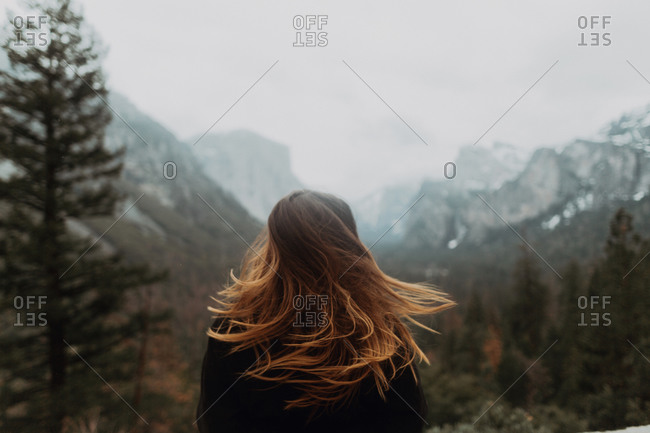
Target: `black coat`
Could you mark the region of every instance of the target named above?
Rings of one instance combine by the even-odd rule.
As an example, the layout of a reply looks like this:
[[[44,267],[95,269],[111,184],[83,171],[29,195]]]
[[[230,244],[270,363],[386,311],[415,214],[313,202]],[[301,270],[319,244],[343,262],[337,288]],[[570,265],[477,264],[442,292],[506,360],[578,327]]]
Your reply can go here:
[[[416,383],[409,368],[405,368],[390,384],[390,389],[385,392],[386,402],[382,400],[376,388],[374,379],[370,376],[363,381],[358,393],[352,404],[342,409],[320,415],[308,423],[310,410],[299,408],[287,410],[283,408],[285,400],[297,398],[302,393],[291,384],[280,384],[247,377],[241,377],[241,373],[252,367],[257,358],[253,350],[249,349],[231,354],[227,353],[232,344],[209,338],[208,347],[203,360],[200,401],[197,410],[197,425],[200,433],[295,433],[299,432],[318,433],[419,433],[423,431],[427,410],[426,402],[420,385]],[[280,348],[282,342],[277,342],[271,346],[270,354]],[[218,321],[212,326],[216,329]]]

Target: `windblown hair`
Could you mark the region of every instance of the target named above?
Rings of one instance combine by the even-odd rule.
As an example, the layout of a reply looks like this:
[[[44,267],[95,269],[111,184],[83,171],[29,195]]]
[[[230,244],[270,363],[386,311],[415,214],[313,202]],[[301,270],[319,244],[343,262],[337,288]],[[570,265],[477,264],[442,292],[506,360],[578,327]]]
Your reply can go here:
[[[208,330],[208,335],[217,340],[234,343],[232,352],[252,347],[259,359],[244,375],[267,381],[293,383],[304,394],[299,398],[287,401],[284,408],[301,407],[328,408],[351,401],[365,378],[372,374],[379,393],[384,400],[389,382],[408,366],[416,378],[413,363],[416,357],[429,363],[423,351],[419,348],[403,320],[408,321],[431,332],[436,332],[410,316],[417,315],[432,315],[456,304],[432,285],[407,283],[384,274],[360,239],[351,210],[344,201],[332,195],[307,190],[293,191],[277,203],[270,214],[267,224],[244,259],[240,276],[230,273],[233,282],[221,292],[221,299],[214,299],[221,307],[208,309],[227,320],[217,329]],[[281,350],[273,354],[267,349],[279,341],[283,342]]]

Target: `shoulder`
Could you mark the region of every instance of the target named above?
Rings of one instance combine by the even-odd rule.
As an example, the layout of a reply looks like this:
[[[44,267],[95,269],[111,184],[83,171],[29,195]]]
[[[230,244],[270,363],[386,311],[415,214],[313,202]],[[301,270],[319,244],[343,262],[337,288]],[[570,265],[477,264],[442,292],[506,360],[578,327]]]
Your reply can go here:
[[[207,351],[209,356],[217,356],[220,358],[224,357],[230,353],[235,344],[227,341],[221,340],[208,334],[208,346]],[[240,330],[241,326],[232,323],[230,318],[225,316],[217,316],[210,327],[210,331],[223,334],[231,332],[236,332]]]

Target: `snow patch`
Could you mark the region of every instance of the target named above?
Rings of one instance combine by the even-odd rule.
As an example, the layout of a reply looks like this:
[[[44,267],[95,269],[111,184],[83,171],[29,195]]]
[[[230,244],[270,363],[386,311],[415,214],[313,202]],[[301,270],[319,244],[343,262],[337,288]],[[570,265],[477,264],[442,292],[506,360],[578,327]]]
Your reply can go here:
[[[455,226],[456,230],[456,238],[449,241],[448,240],[447,247],[449,249],[455,249],[462,241],[467,233],[468,229],[466,226],[461,223],[457,221],[456,222]]]
[[[560,214],[556,214],[540,224],[543,230],[554,230],[561,221],[570,219],[578,213],[592,208],[594,203],[594,196],[592,192],[583,194],[568,202]]]
[[[569,219],[573,217],[577,212],[577,207],[573,202],[569,202],[565,207],[566,208],[562,211],[562,215],[565,219]]]
[[[629,427],[625,429],[621,430],[614,431],[598,432],[601,433],[650,433],[650,425],[647,426]]]
[[[593,204],[593,201],[594,197],[592,193],[587,193],[587,194],[577,197],[575,201],[577,207],[579,211],[583,211],[583,210],[591,208]]]
[[[541,227],[546,230],[554,230],[555,227],[560,223],[561,219],[560,215],[555,215],[553,216],[548,220],[541,223]]]
[[[561,214],[564,219],[569,219],[576,215],[579,212],[589,209],[593,207],[594,197],[592,193],[588,193],[577,197],[574,200],[567,203]]]

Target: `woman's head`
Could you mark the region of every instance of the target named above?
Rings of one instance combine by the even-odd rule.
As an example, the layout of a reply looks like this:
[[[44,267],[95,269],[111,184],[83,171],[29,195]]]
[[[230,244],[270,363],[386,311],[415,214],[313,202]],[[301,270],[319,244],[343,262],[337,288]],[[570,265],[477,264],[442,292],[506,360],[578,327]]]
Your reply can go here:
[[[207,333],[215,339],[236,343],[235,350],[251,347],[260,354],[275,340],[283,341],[283,349],[272,356],[267,351],[246,374],[263,380],[293,382],[306,392],[301,398],[287,402],[289,406],[329,406],[348,400],[355,392],[361,380],[372,374],[381,394],[388,389],[388,383],[401,369],[411,366],[416,356],[427,360],[403,321],[407,321],[435,333],[410,316],[433,314],[454,305],[445,295],[429,285],[407,283],[388,276],[380,270],[370,252],[359,238],[351,210],[344,201],[330,194],[302,190],[293,192],[280,200],[271,211],[266,226],[244,259],[239,278],[231,272],[233,283],[224,290],[220,299],[216,299],[222,308],[209,308],[214,312],[229,319],[230,327]],[[264,374],[272,370],[276,373],[271,377]]]
[[[324,278],[340,277],[358,257],[365,253],[365,249],[357,234],[356,224],[349,206],[342,200],[334,195],[306,190],[300,190],[291,193],[279,201],[270,213],[267,225],[269,246],[277,256],[279,274],[291,278],[300,279],[304,283],[313,283]]]

